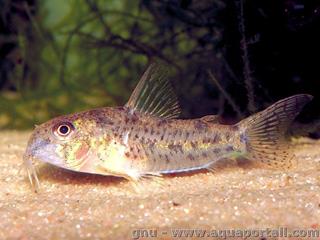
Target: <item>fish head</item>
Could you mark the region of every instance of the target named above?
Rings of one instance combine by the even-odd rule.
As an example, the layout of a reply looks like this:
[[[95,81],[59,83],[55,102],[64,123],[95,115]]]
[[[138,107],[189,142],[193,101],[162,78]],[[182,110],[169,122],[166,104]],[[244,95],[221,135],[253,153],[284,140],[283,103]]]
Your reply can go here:
[[[27,167],[32,165],[33,160],[37,160],[44,162],[63,168],[76,171],[79,171],[91,154],[91,141],[96,132],[96,123],[93,118],[88,118],[86,114],[80,114],[61,116],[48,121],[36,127],[29,140],[24,156],[24,161]]]

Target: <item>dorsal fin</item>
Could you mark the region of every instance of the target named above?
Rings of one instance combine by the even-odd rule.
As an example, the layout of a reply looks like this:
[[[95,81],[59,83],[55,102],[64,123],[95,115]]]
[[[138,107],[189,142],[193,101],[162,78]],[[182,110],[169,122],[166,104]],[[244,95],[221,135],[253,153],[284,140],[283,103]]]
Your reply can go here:
[[[174,92],[171,84],[166,76],[167,72],[162,66],[156,63],[152,63],[147,69],[142,76],[138,84],[134,90],[129,100],[125,106],[129,108],[133,111],[138,111],[146,114],[165,119],[172,119],[178,117],[180,113],[180,109],[177,98]]]

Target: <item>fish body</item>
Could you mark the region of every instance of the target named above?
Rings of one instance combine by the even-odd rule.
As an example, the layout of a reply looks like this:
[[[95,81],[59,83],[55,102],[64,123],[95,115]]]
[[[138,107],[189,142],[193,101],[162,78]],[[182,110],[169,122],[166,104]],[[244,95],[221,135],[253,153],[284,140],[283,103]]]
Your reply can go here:
[[[306,103],[310,101],[312,97],[306,94],[296,95],[280,101],[263,111],[245,119],[234,125],[223,125],[218,123],[216,116],[206,116],[202,118],[184,120],[176,118],[179,113],[177,101],[167,81],[157,76],[153,65],[143,76],[128,102],[124,107],[110,107],[95,109],[55,118],[37,127],[31,136],[24,157],[24,162],[27,168],[31,183],[38,184],[38,179],[33,166],[33,161],[38,160],[74,171],[96,174],[117,176],[136,181],[147,175],[160,175],[170,173],[184,172],[201,169],[212,169],[216,162],[232,156],[243,156],[260,162],[272,167],[288,168],[293,165],[293,158],[287,147],[284,135],[287,127]]]
[[[191,120],[161,119],[135,112],[130,114],[130,109],[122,107],[118,108],[104,108],[92,110],[68,116],[59,117],[36,128],[29,144],[30,148],[35,150],[31,151],[33,156],[46,162],[75,171],[104,174],[110,172],[114,175],[133,177],[148,174],[173,173],[203,168],[210,163],[220,159],[235,151],[241,151],[242,144],[238,135],[242,131],[237,131],[238,127],[212,123],[200,118]],[[62,124],[71,125],[77,130],[66,139],[59,139],[58,129]],[[47,134],[48,129],[52,129],[53,134]],[[41,146],[37,149],[34,144]],[[45,139],[39,136],[46,136]]]

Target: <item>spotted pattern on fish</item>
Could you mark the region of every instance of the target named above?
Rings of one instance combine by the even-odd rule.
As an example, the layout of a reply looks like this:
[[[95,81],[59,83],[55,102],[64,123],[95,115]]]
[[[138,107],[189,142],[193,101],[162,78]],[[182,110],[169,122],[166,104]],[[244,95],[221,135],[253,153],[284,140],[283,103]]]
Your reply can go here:
[[[294,166],[294,159],[284,138],[286,129],[305,104],[313,98],[309,95],[305,94],[296,95],[279,101],[268,108],[245,119],[234,125],[225,125],[219,124],[218,118],[212,115],[197,119],[176,119],[180,111],[177,102],[177,98],[173,95],[168,83],[160,77],[156,77],[156,72],[148,69],[141,79],[126,105],[122,107],[113,107],[100,108],[55,118],[36,127],[28,142],[28,146],[24,155],[24,161],[31,184],[39,181],[33,163],[35,159],[74,171],[123,177],[130,180],[139,180],[142,176],[184,172],[207,168],[210,169],[216,162],[226,158],[240,155],[256,161],[266,166],[287,169]]]

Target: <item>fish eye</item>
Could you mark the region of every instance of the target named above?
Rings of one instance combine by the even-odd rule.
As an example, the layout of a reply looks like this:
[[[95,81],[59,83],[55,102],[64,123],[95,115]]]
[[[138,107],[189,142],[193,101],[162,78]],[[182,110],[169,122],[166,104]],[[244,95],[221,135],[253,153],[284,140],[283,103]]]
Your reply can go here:
[[[59,125],[58,132],[61,136],[62,135],[68,135],[68,134],[70,131],[70,127],[66,125],[61,125],[60,127]]]
[[[55,126],[53,130],[54,134],[59,137],[66,137],[70,135],[75,128],[74,127],[72,123],[68,122],[62,122],[64,123],[60,123]]]

